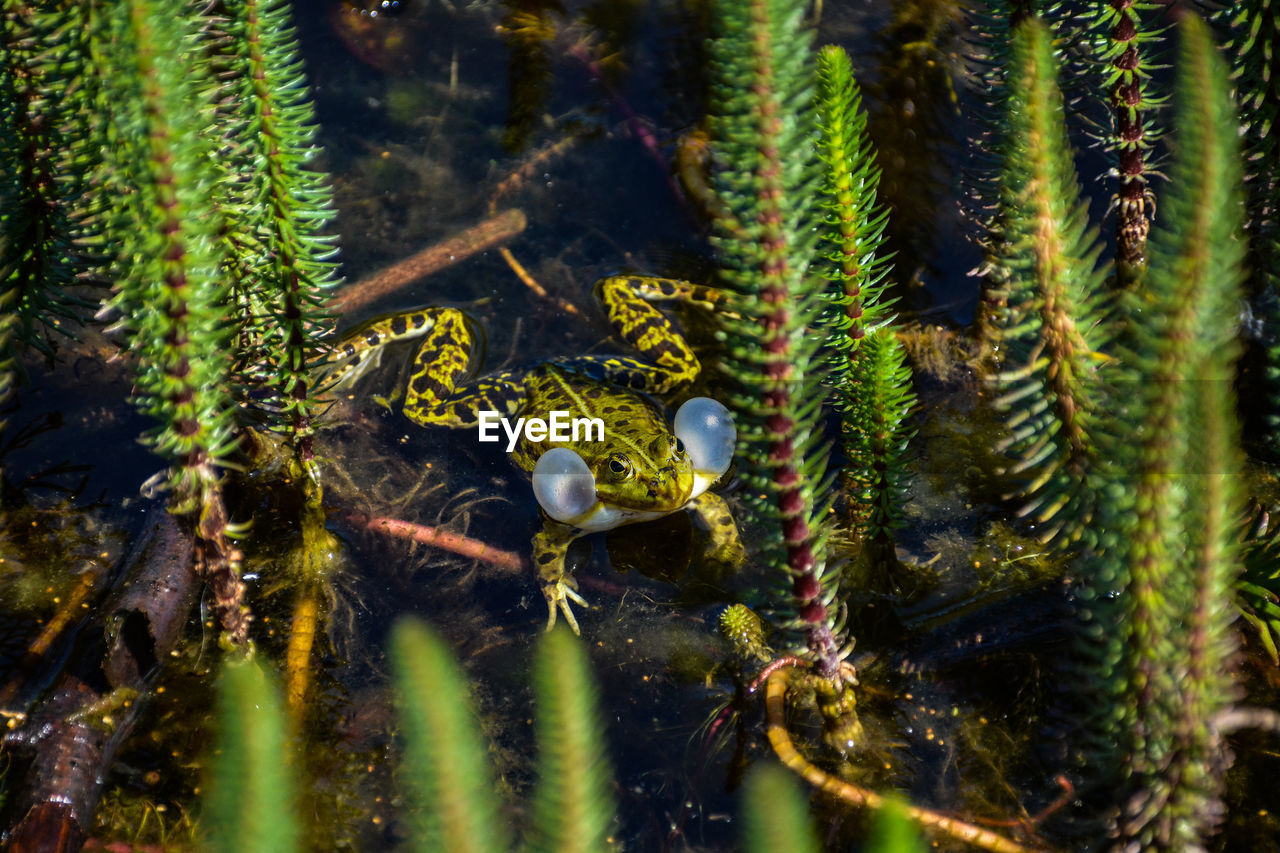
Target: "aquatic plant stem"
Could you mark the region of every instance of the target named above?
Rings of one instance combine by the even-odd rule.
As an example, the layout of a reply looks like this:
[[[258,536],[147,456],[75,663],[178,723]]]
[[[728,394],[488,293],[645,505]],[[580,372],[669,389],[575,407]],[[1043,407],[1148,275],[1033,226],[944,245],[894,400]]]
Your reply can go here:
[[[1116,202],[1116,260],[1117,283],[1124,289],[1134,285],[1143,273],[1147,262],[1146,243],[1150,225],[1148,210],[1152,204],[1147,168],[1147,152],[1154,140],[1148,115],[1158,103],[1149,95],[1151,63],[1150,57],[1143,57],[1142,46],[1156,35],[1145,27],[1140,12],[1156,8],[1163,9],[1163,4],[1145,3],[1134,0],[1108,0],[1095,4],[1097,38],[1100,43],[1099,53],[1108,66],[1107,85],[1113,133],[1106,143],[1114,149],[1118,179]]]
[[[344,288],[329,300],[328,309],[339,315],[347,314],[364,307],[422,278],[508,240],[522,232],[527,227],[527,218],[520,209],[508,209],[456,235],[429,247]]]
[[[227,76],[224,104],[231,104],[228,130],[236,140],[227,157],[220,158],[240,207],[239,215],[228,221],[227,238],[236,262],[227,266],[246,275],[236,283],[241,306],[241,377],[249,388],[265,386],[274,390],[266,414],[286,435],[309,480],[319,482],[314,463],[312,421],[320,403],[312,393],[311,369],[323,349],[322,340],[333,320],[322,308],[326,295],[337,284],[334,237],[323,232],[334,214],[327,176],[306,167],[316,156],[314,111],[309,98],[291,18],[291,4],[282,0],[226,0],[216,20],[227,22],[232,70]]]
[[[877,810],[885,807],[887,799],[879,793],[834,777],[808,762],[796,749],[786,728],[786,693],[793,664],[788,663],[775,667],[765,682],[765,696],[768,739],[780,761],[815,787],[836,798],[853,806]],[[902,807],[906,815],[926,829],[953,837],[994,853],[1033,853],[1044,849],[1024,845],[974,824],[908,803]]]
[[[310,673],[310,659],[319,620],[319,594],[312,584],[304,584],[298,591],[298,597],[294,607],[285,659],[286,676],[285,697],[290,716],[296,721],[300,720],[305,709],[305,702]]]

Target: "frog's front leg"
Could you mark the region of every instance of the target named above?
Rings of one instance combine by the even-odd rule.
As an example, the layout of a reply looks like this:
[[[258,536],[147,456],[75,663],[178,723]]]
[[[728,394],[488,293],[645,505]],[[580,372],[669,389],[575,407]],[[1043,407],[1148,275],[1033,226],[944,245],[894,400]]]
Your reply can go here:
[[[554,627],[559,613],[563,613],[566,621],[576,635],[580,635],[580,630],[570,606],[571,601],[587,608],[587,602],[576,592],[576,583],[565,569],[565,559],[569,545],[583,533],[576,528],[545,519],[543,528],[533,537],[533,556],[549,611],[546,630],[550,631]]]
[[[711,544],[707,551],[707,555],[714,563],[736,568],[745,561],[746,554],[740,538],[740,533],[732,513],[724,498],[713,492],[707,491],[695,498],[689,506],[708,527],[711,539]]]

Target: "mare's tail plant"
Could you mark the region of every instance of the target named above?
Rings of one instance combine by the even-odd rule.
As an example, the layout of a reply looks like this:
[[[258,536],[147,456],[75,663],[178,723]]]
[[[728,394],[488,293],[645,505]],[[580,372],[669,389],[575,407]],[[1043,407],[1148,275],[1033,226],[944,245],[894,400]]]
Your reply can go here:
[[[1157,227],[1152,231],[1145,287],[1121,300],[1126,333],[1109,373],[1101,434],[1109,435],[1088,485],[1096,495],[1093,547],[1077,561],[1082,645],[1088,665],[1082,684],[1088,732],[1085,769],[1100,801],[1116,807],[1111,826],[1119,848],[1171,850],[1199,849],[1221,815],[1219,791],[1225,757],[1215,719],[1234,702],[1231,586],[1239,568],[1238,536],[1243,510],[1236,485],[1241,474],[1233,396],[1236,308],[1241,292],[1243,254],[1241,178],[1237,124],[1231,105],[1226,70],[1203,23],[1190,15],[1182,25],[1175,94],[1174,157]]]
[[[86,188],[97,148],[89,142],[89,127],[96,77],[86,73],[89,63],[86,45],[91,8],[77,4],[69,14],[59,14],[36,4],[6,1],[0,4],[0,408],[7,404],[21,366],[15,354],[29,347],[51,357],[57,341],[46,330],[68,333],[78,310],[89,304],[67,290],[93,266],[93,244],[100,229],[88,212]],[[0,416],[0,438],[5,426]]]
[[[852,532],[883,561],[893,554],[892,531],[902,524],[902,502],[907,483],[906,453],[910,430],[909,415],[915,401],[905,352],[891,328],[890,301],[884,298],[884,281],[889,269],[883,241],[888,212],[876,202],[880,174],[866,129],[866,119],[849,57],[841,47],[825,46],[817,56],[817,97],[818,151],[822,171],[821,202],[825,215],[820,231],[818,271],[831,282],[821,323],[831,336],[830,380],[843,422],[843,443],[847,460],[843,473],[850,487]]]
[[[411,787],[416,850],[496,851],[507,850],[505,825],[498,817],[485,755],[468,703],[459,700],[467,693],[465,682],[446,645],[418,622],[403,622],[393,631],[392,650],[405,739],[404,770]],[[586,853],[606,850],[614,811],[610,790],[606,746],[586,654],[581,644],[566,628],[544,635],[537,650],[534,672],[539,781],[535,791],[526,849]]]
[[[136,403],[159,424],[146,435],[149,445],[170,464],[156,482],[168,491],[171,510],[189,520],[197,539],[197,563],[210,582],[223,631],[240,643],[247,638],[249,616],[228,535],[228,520],[221,493],[220,470],[234,451],[233,403],[229,396],[231,307],[220,275],[223,253],[218,234],[222,219],[214,198],[218,179],[208,128],[213,120],[212,105],[204,98],[209,82],[200,55],[194,19],[153,0],[130,0],[105,10],[105,31],[95,45],[106,68],[104,102],[110,105],[105,141],[104,184],[112,198],[107,231],[116,247],[114,307],[119,311],[136,365]]]
[[[220,160],[229,183],[223,198],[229,223],[223,237],[228,249],[228,265],[239,316],[236,372],[251,397],[259,400],[274,426],[287,434],[302,474],[315,481],[312,423],[318,405],[309,378],[330,320],[322,307],[328,291],[336,285],[333,238],[322,233],[333,213],[326,175],[306,167],[319,151],[313,144],[315,117],[307,92],[287,3],[282,0],[234,0],[223,5],[219,19],[227,29],[221,61],[227,66],[218,100],[226,113],[221,124],[227,152]]]
[[[407,619],[393,628],[390,647],[403,745],[400,777],[404,782],[405,818],[412,832],[408,849],[457,853],[497,853],[510,849],[508,824],[502,817],[486,749],[467,695],[469,688],[447,645],[423,624]],[[539,780],[525,849],[586,853],[603,853],[610,848],[613,811],[606,746],[587,658],[580,641],[563,628],[541,638],[534,669]],[[216,850],[293,851],[301,834],[295,801],[296,779],[286,771],[285,721],[275,680],[264,677],[256,661],[228,661],[222,678],[218,720],[221,734],[203,814]]]
[[[116,4],[5,4],[0,35],[6,48],[0,64],[0,247],[0,303],[5,307],[5,365],[15,339],[48,350],[34,330],[39,324],[62,325],[76,305],[69,287],[92,276],[115,284],[110,302],[136,369],[135,403],[159,424],[144,437],[168,467],[148,483],[187,521],[197,540],[197,563],[210,582],[222,627],[236,642],[245,640],[249,624],[220,479],[234,452],[243,410],[233,392],[241,387],[273,425],[288,433],[316,529],[324,531],[312,463],[310,431],[317,403],[307,378],[326,322],[320,303],[334,278],[330,240],[320,233],[331,214],[323,177],[303,167],[312,154],[312,118],[288,21],[288,5],[278,0],[237,0],[211,8],[129,0]]]
[[[288,853],[300,849],[296,778],[287,754],[285,719],[277,685],[253,660],[229,660],[220,676],[217,707],[218,749],[211,762],[208,792],[204,797],[202,818],[210,853]]]
[[[996,354],[996,407],[1005,412],[1008,434],[1000,447],[1012,461],[1007,472],[1021,479],[1022,514],[1031,516],[1047,540],[1066,524],[1069,538],[1084,532],[1090,513],[1084,477],[1096,460],[1098,375],[1105,343],[1101,294],[1103,272],[1097,262],[1100,248],[1088,222],[1087,205],[1080,199],[1049,32],[1038,19],[1027,19],[1015,29],[1005,84],[1001,142],[1000,196],[988,265],[999,284],[987,292],[992,305],[989,339]]]
[[[1163,95],[1153,93],[1152,71],[1157,65],[1151,46],[1164,32],[1153,20],[1165,12],[1165,4],[1131,0],[1085,3],[1080,13],[1082,26],[1088,27],[1094,54],[1101,64],[1111,128],[1101,139],[1104,147],[1113,158],[1117,183],[1115,193],[1116,230],[1115,263],[1117,284],[1124,289],[1134,286],[1142,276],[1147,262],[1147,241],[1153,207],[1149,153],[1160,133],[1152,121],[1152,114],[1166,102]]]
[[[823,399],[818,338],[809,330],[823,309],[824,281],[808,270],[815,253],[815,203],[818,175],[811,152],[813,123],[809,34],[802,27],[803,6],[784,0],[719,1],[715,5],[715,38],[711,45],[713,186],[726,211],[716,222],[715,242],[728,295],[723,323],[727,342],[725,368],[737,384],[732,396],[740,437],[740,469],[747,486],[743,498],[754,518],[771,529],[763,538],[761,559],[782,584],[791,627],[800,633],[808,655],[824,678],[835,679],[840,671],[843,616],[833,604],[838,578],[828,561],[828,512],[832,497],[819,419]]]
[[[63,13],[46,8],[50,5],[6,1],[0,4],[0,170],[0,289],[6,304],[5,315],[13,317],[16,327],[7,346],[24,345],[52,355],[55,341],[42,335],[43,328],[65,332],[76,317],[75,308],[89,305],[67,291],[92,264],[93,245],[101,227],[91,216],[86,189],[98,151],[89,133],[97,80],[90,66],[87,44],[95,13],[87,3]]]

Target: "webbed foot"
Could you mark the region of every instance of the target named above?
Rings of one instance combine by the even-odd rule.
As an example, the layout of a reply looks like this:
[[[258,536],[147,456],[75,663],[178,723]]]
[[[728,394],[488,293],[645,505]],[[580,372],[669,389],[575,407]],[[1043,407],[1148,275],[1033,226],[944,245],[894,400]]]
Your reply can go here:
[[[533,556],[538,569],[542,589],[549,611],[546,630],[550,631],[556,623],[559,614],[563,614],[565,620],[576,635],[580,635],[580,630],[570,605],[575,603],[585,608],[588,602],[577,593],[577,583],[565,568],[565,559],[568,547],[582,532],[571,527],[548,520],[533,539]]]
[[[546,582],[543,586],[543,592],[549,608],[549,615],[545,631],[549,632],[555,627],[559,613],[563,613],[564,619],[575,635],[580,636],[580,629],[570,605],[570,601],[584,608],[588,607],[588,603],[576,590],[576,583],[572,577],[566,576],[558,581]]]

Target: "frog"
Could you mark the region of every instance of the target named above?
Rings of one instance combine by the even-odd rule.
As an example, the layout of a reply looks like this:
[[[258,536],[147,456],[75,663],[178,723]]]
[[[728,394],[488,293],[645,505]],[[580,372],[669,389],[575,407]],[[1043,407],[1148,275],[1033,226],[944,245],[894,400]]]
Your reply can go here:
[[[403,391],[402,413],[422,427],[477,428],[483,438],[485,419],[544,419],[556,411],[573,420],[599,424],[602,429],[556,435],[554,430],[509,432],[511,460],[530,476],[544,522],[532,540],[532,555],[548,610],[546,629],[552,630],[561,616],[575,634],[582,633],[572,606],[588,607],[565,563],[570,544],[587,534],[657,519],[689,508],[710,530],[709,560],[730,567],[740,564],[745,556],[733,514],[723,497],[711,490],[731,467],[736,435],[729,409],[711,398],[695,397],[683,402],[671,423],[654,396],[670,395],[699,376],[700,361],[660,303],[676,302],[714,310],[723,298],[719,289],[677,279],[637,275],[614,275],[598,280],[594,290],[615,332],[640,355],[566,356],[473,378],[481,334],[477,324],[460,308],[434,306],[385,316],[361,326],[335,346],[333,387],[348,386],[379,363],[388,345],[417,338]]]

